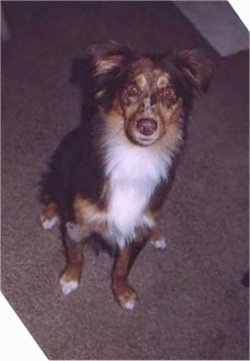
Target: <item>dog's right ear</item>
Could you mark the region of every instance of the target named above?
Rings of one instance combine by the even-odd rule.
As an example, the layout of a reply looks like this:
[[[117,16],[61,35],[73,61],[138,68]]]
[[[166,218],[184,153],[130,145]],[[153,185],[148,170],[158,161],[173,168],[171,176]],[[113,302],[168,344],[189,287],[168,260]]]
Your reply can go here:
[[[123,86],[123,82],[125,78],[130,65],[136,56],[128,46],[122,46],[113,41],[108,41],[110,42],[91,45],[87,50],[85,55],[91,65],[91,75],[94,86],[94,98],[99,104],[110,103],[110,99],[112,99],[118,89],[119,89]]]
[[[85,103],[89,104],[98,101],[98,103],[102,102],[106,96],[107,91],[111,92],[114,91],[114,81],[116,81],[116,87],[119,86],[123,79],[123,76],[131,63],[135,56],[129,47],[120,45],[113,41],[110,41],[106,43],[97,43],[90,46],[86,49],[82,57],[73,60],[71,74],[71,81],[78,84],[81,89],[83,97]]]
[[[133,54],[130,48],[126,46],[121,46],[117,43],[113,41],[108,42],[103,44],[95,44],[90,46],[87,51],[92,62],[94,66],[94,77],[97,78],[106,76],[111,75],[115,76],[119,76],[129,64],[133,58]]]

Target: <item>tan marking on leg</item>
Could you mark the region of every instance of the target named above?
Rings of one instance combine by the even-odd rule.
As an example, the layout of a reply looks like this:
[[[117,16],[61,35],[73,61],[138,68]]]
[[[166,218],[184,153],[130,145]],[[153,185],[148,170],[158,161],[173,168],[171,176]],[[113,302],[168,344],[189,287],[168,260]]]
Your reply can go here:
[[[112,278],[112,288],[115,298],[120,305],[125,308],[132,310],[135,306],[138,299],[137,295],[135,291],[129,284],[127,280],[129,272],[137,257],[145,245],[146,241],[142,241],[137,243],[135,242],[130,244],[122,250],[117,258],[114,268]]]
[[[84,259],[83,254],[83,243],[73,244],[70,241],[69,244],[66,250],[67,256],[67,262],[66,267],[62,274],[60,278],[60,284],[62,291],[65,295],[67,295],[73,291],[78,287],[80,281]]]
[[[122,307],[126,309],[133,310],[135,306],[138,299],[138,297],[135,291],[129,284],[126,279],[121,278],[117,277],[116,278],[113,282],[112,287],[114,295],[117,301]]]
[[[75,215],[75,223],[70,222],[66,223],[66,236],[65,242],[67,258],[67,262],[66,267],[60,278],[60,285],[63,293],[67,295],[73,291],[78,287],[80,281],[84,259],[83,258],[83,251],[84,239],[88,238],[92,233],[96,232],[102,234],[102,230],[105,225],[105,211],[87,199],[80,195],[77,195],[73,204]]]

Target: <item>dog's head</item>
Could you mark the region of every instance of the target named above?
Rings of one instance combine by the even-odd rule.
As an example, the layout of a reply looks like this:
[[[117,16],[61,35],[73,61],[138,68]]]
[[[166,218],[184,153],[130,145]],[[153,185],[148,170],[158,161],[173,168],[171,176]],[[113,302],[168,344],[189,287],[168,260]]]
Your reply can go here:
[[[204,92],[208,90],[211,78],[211,68],[208,60],[196,50],[186,50],[177,54],[141,55],[133,52],[127,47],[120,47],[115,43],[111,42],[106,45],[93,45],[88,50],[88,54],[92,67],[91,73],[93,77],[95,102],[103,109],[107,116],[119,125],[131,142],[143,146],[149,146],[159,141],[174,127],[183,127],[183,115],[191,108],[194,91]]]

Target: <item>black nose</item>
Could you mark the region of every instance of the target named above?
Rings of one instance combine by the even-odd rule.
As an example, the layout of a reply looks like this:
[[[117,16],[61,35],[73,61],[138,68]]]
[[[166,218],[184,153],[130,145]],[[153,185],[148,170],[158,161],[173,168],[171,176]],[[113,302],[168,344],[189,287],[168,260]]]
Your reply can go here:
[[[157,127],[157,123],[154,119],[148,118],[143,118],[137,121],[137,127],[140,133],[145,136],[149,136],[153,134],[156,131]]]

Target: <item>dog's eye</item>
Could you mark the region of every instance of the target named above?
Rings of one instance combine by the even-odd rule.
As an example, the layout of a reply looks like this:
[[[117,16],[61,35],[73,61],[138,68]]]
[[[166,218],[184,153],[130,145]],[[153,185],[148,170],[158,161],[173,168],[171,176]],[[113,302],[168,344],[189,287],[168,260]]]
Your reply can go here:
[[[139,91],[138,87],[134,84],[130,84],[127,88],[127,92],[128,96],[133,97],[138,96],[139,92]]]
[[[165,87],[167,88],[162,89],[160,93],[162,98],[166,100],[170,100],[174,98],[175,94],[174,90],[170,87]]]

